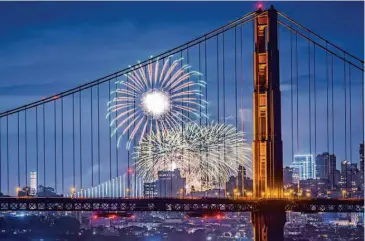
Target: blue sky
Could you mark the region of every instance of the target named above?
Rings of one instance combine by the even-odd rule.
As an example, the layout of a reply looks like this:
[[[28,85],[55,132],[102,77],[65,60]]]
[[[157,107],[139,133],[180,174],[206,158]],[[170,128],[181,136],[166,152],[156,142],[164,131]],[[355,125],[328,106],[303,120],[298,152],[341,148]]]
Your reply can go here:
[[[124,68],[131,64],[179,45],[231,21],[255,9],[255,2],[0,2],[0,111],[4,111],[95,79]],[[271,2],[277,9],[293,18],[298,22],[364,60],[364,6],[362,2]],[[283,95],[283,119],[288,116],[289,110],[287,87],[290,75],[287,63],[282,64],[281,78]],[[297,152],[309,152],[309,147],[305,147],[309,138],[307,121],[303,119],[307,114],[303,109],[301,128],[302,148]],[[244,104],[247,132],[253,127],[250,122],[251,104],[251,88],[244,91],[249,100]],[[291,132],[283,127],[284,153],[284,162],[287,166],[291,162],[288,138]],[[360,131],[354,131],[352,152],[354,162],[358,161],[358,145],[361,140]],[[283,33],[280,47],[284,57],[284,61],[288,61],[289,34]],[[323,70],[318,72],[319,99],[325,95],[324,75]],[[341,111],[337,111],[336,139],[343,139]],[[353,93],[353,110],[359,110],[360,89],[356,88]],[[306,100],[306,84],[301,80],[302,87],[300,101],[304,107]],[[345,159],[341,142],[337,142],[336,147],[338,159]],[[361,130],[361,121],[353,115],[354,130]],[[306,54],[306,41],[300,43],[300,51]],[[216,118],[216,103],[212,102],[211,113]],[[252,77],[247,73],[246,84],[252,87]],[[252,53],[246,51],[244,58],[252,61]],[[326,144],[322,143],[316,153],[325,151]],[[242,71],[249,72],[252,68],[248,63]],[[341,94],[342,86],[336,85],[336,93]],[[318,105],[319,113],[324,111],[325,105]],[[360,76],[354,72],[354,77],[360,84]],[[335,82],[341,83],[341,77],[335,76]],[[213,97],[215,88],[208,85]],[[342,71],[342,67],[338,63],[335,70]],[[325,127],[318,124],[318,129],[322,131]],[[305,66],[305,57],[299,61]],[[288,125],[287,119],[283,121],[284,127]],[[324,121],[323,116],[318,116],[319,120]],[[7,166],[2,162],[3,171]],[[91,170],[85,170],[86,176]],[[305,74],[300,79],[307,79]],[[318,142],[325,142],[320,137]],[[249,35],[246,40],[252,41]],[[268,7],[269,2],[263,4]],[[247,140],[253,139],[249,135]],[[1,121],[4,129],[4,120]],[[2,176],[4,183],[6,177]]]

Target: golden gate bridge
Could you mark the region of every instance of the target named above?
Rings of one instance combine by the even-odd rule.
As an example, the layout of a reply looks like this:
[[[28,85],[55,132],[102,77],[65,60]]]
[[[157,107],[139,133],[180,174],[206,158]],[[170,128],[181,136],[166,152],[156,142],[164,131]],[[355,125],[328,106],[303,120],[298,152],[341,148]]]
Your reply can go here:
[[[301,150],[300,146],[307,145],[310,153],[317,154],[320,147],[329,153],[342,152],[345,160],[353,161],[354,143],[364,142],[364,130],[355,129],[354,119],[360,118],[360,125],[364,126],[363,61],[271,7],[267,10],[259,9],[189,42],[122,70],[77,87],[2,113],[0,117],[0,211],[16,211],[20,210],[35,211],[126,211],[229,212],[251,212],[255,240],[283,240],[283,229],[285,221],[285,212],[364,212],[363,198],[355,197],[355,191],[347,182],[342,188],[343,198],[303,197],[299,195],[289,197],[284,195],[283,178],[283,160],[286,154],[282,150],[292,150],[289,156],[293,159],[294,153]],[[118,90],[114,84],[135,71],[143,69],[147,74],[152,62],[165,61],[172,55],[180,56],[183,64],[196,66],[206,82],[205,93],[199,97],[200,104],[204,100],[204,108],[200,108],[199,125],[207,125],[212,119],[225,124],[230,123],[238,130],[247,131],[246,126],[240,126],[239,111],[252,103],[252,176],[253,180],[252,195],[242,186],[238,196],[219,195],[212,197],[177,196],[171,193],[163,195],[146,197],[142,191],[144,181],[139,176],[133,158],[133,149],[138,141],[131,140],[132,148],[118,147],[118,136],[111,136],[110,115],[106,121],[106,103],[112,101]],[[63,195],[39,197],[27,195],[17,197],[23,186],[29,192],[29,171],[34,171],[36,186],[53,186],[56,193]],[[190,119],[189,109],[182,104],[181,127]],[[134,134],[131,128],[120,141],[126,144]],[[337,85],[343,88],[343,96],[334,95]],[[222,190],[227,179],[214,184]],[[253,93],[253,99],[244,97],[246,91]],[[246,74],[243,66],[248,66],[254,70]],[[282,93],[280,87],[284,84],[289,91]],[[353,110],[353,106],[362,112],[360,117]],[[341,130],[345,133],[342,139],[336,137]],[[288,133],[289,138],[282,138],[283,131]],[[328,176],[335,175],[334,170],[328,170]],[[128,120],[133,111],[123,117]],[[201,181],[200,189],[207,188]],[[208,104],[214,107],[208,111]],[[286,78],[290,81],[279,81]],[[138,87],[129,85],[132,89]]]

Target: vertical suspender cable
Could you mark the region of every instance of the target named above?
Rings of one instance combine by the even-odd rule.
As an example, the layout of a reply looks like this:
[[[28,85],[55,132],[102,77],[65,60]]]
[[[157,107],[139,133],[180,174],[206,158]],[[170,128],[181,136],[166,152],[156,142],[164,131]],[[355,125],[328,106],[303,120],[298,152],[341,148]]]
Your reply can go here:
[[[133,170],[134,176],[134,196],[137,197],[137,174],[136,170]],[[133,109],[134,109],[133,113],[135,116],[136,112],[136,101],[137,100],[133,99]],[[136,160],[137,159],[133,158],[134,165],[132,166],[136,167]],[[133,138],[133,149],[135,145],[135,142],[136,138]],[[133,85],[136,89],[136,85],[134,81],[131,82],[133,82]],[[136,95],[136,91],[134,90],[133,89],[133,94]],[[135,123],[134,121],[133,128],[134,129],[135,127]],[[128,138],[129,140],[129,137]]]
[[[316,46],[317,45],[313,44],[313,77],[314,101],[314,157],[315,167],[315,172],[317,172],[316,161],[317,149],[317,105],[316,100],[317,102],[316,89]],[[318,195],[318,188],[317,173],[316,174],[316,185],[317,197]]]
[[[56,100],[53,101],[54,105],[54,158],[55,164],[54,168],[55,188],[56,194],[57,192],[57,134],[57,124],[56,107]]]
[[[82,170],[82,133],[81,135],[82,129],[82,112],[81,114],[82,107],[81,103],[82,93],[80,89],[79,94],[79,139],[80,157],[80,186],[81,190],[83,189],[83,185]],[[81,193],[82,195],[84,194],[82,193]]]
[[[294,138],[293,119],[293,33],[294,32],[290,31],[290,72],[291,78],[290,83],[290,87],[291,93],[290,91],[291,105],[291,143],[291,158],[295,157],[294,156]]]
[[[91,86],[90,93],[90,118],[91,116],[90,121],[91,141],[91,161],[91,187],[94,188],[94,153],[93,149],[94,151],[93,128],[93,89]],[[93,194],[93,198],[95,195],[96,194]]]
[[[236,132],[238,132],[238,104],[237,81],[237,27],[235,27],[234,32],[234,51],[235,55],[234,64],[234,85],[235,107],[235,124]],[[238,160],[238,147],[236,143],[235,149],[235,153],[236,163]],[[239,185],[238,185],[241,180],[240,181],[237,174],[237,179],[236,183],[237,187],[236,187],[238,191],[239,189]],[[243,168],[243,166],[241,167]],[[241,170],[243,171],[243,169]],[[243,174],[243,172],[241,173]],[[241,192],[240,190],[239,192]]]
[[[17,168],[18,174],[17,172],[18,180],[18,186],[16,187],[20,188],[21,184],[20,186],[20,121],[19,112],[17,112],[17,159],[18,163]]]
[[[243,62],[243,27],[241,24],[240,29],[240,41],[241,39],[240,48],[240,52],[241,74],[240,72],[242,80],[241,81],[241,85],[240,92],[242,101],[240,103],[242,110],[242,120],[241,118],[242,126],[242,131],[243,133],[245,129],[244,126],[244,106],[243,99],[244,101],[243,95],[244,97],[243,91],[244,81]],[[242,196],[245,196],[245,171],[244,160],[242,157]]]
[[[332,123],[332,152],[333,158],[335,158],[334,153],[334,147],[335,137],[334,139],[335,134],[335,130],[334,125],[335,125],[334,118],[334,70],[333,59],[333,55],[331,55],[331,96],[332,102],[331,100],[332,108],[332,112],[331,110],[332,117],[331,115]],[[335,174],[336,166],[336,162],[332,171],[332,189],[334,189]]]
[[[204,59],[205,68],[204,66],[205,72],[205,83],[206,81],[205,90],[205,116],[206,114],[205,120],[205,124],[207,127],[208,123],[208,87],[208,79],[207,62],[207,41],[205,36],[204,46],[205,50],[204,52],[204,56],[205,60]],[[208,186],[208,175],[204,176],[205,188],[209,187]],[[208,151],[206,148],[206,160],[204,161],[207,161],[208,157]]]
[[[344,117],[345,119],[344,124],[345,122],[345,156],[346,164],[345,168],[346,174],[346,183],[345,188],[346,186],[346,193],[348,189],[348,175],[347,152],[347,95],[346,72],[346,61],[344,61],[344,87],[345,105],[345,113]],[[344,59],[346,59],[346,55],[344,53]]]
[[[117,143],[118,141],[118,136],[116,133],[115,137],[116,149],[116,175],[118,179],[119,175],[119,164],[118,151],[118,147]],[[115,114],[115,118],[116,120],[115,125],[117,128],[118,124],[118,120],[117,115],[118,117],[118,109],[116,109]],[[118,81],[118,76],[116,76],[115,91],[115,98],[117,98],[117,91],[116,93]]]
[[[296,152],[298,155],[299,151],[299,66],[298,47],[298,35],[297,32],[295,36],[296,36],[295,40],[296,42],[295,46],[295,50],[296,54],[295,53],[296,61]],[[298,179],[298,193],[300,193],[300,176]],[[294,155],[292,158],[294,159]]]
[[[129,197],[130,197],[130,152],[128,147],[127,154],[127,191],[126,196]],[[129,139],[129,130],[128,128],[127,135],[127,142]],[[128,84],[129,83],[129,79],[127,74],[126,76],[126,80]],[[129,115],[131,114],[128,114],[128,127],[129,125]],[[127,108],[127,111],[129,111],[129,105]],[[127,85],[127,90],[128,92],[129,88]],[[153,172],[155,172],[154,168],[153,167]]]
[[[312,132],[311,128],[312,128],[311,124],[312,120],[311,115],[311,71],[310,52],[310,47],[311,45],[309,41],[308,44],[308,69],[309,73],[308,82],[308,94],[309,120],[309,148],[310,156],[311,154],[313,159],[312,150],[312,145],[311,141],[312,136]],[[312,178],[316,176],[316,170],[313,170],[314,165],[313,164],[311,168],[312,170]],[[315,161],[315,160],[311,159],[312,163]],[[315,159],[315,155],[314,158]]]
[[[181,125],[181,142],[183,142],[184,125],[184,112],[182,108],[181,111],[181,120],[182,118]],[[183,52],[181,49],[180,54],[180,56],[182,60],[181,61],[181,68],[183,65]],[[184,158],[184,150],[182,147],[181,154],[183,161],[185,161]],[[183,106],[183,101],[180,102],[181,106]],[[185,193],[187,189],[185,187]]]
[[[62,165],[61,169],[62,177],[62,193],[65,193],[64,184],[64,135],[64,131],[63,114],[63,96],[61,99],[61,159]]]
[[[43,158],[44,174],[44,187],[46,187],[46,149],[45,132],[45,108],[46,106],[44,102],[43,107],[43,117],[42,115],[43,119]]]
[[[362,113],[362,120],[361,124],[362,128],[362,141],[364,144],[364,123],[365,125],[364,120],[364,90],[365,92],[364,83],[364,73],[362,70],[361,75],[362,73],[361,83],[362,81],[361,97],[362,109],[361,107]],[[360,170],[363,172],[364,172],[364,170]]]
[[[349,141],[350,151],[349,155],[350,159],[350,163],[352,166],[352,115],[352,103],[351,96],[352,98],[351,87],[351,65],[347,65],[349,66],[348,74],[349,88],[349,139],[350,137]],[[352,187],[353,187],[352,183],[353,179],[353,175],[355,170],[354,171],[351,165],[351,173],[350,178],[351,176],[351,186],[350,197],[352,197]]]
[[[298,154],[299,150],[299,70],[298,45],[298,35],[296,32],[296,42],[295,46],[296,50],[296,71],[296,123],[296,138],[297,146],[296,151]],[[298,184],[300,183],[298,180]],[[294,158],[293,156],[292,158]]]
[[[72,149],[73,157],[73,188],[76,188],[76,178],[75,171],[76,167],[75,160],[75,116],[74,112],[75,106],[74,108],[75,102],[75,96],[73,93],[72,98],[73,96],[72,103],[72,125],[73,141],[73,151]]]
[[[0,194],[2,191],[2,176],[3,178],[2,171],[2,120],[0,117]]]
[[[223,64],[222,68],[223,80],[223,90],[222,88],[223,94],[223,122],[225,125],[226,121],[226,76],[225,59],[225,47],[224,49],[225,42],[224,33],[226,32],[223,32],[223,37],[222,35],[223,40],[222,43],[223,47],[222,56]],[[223,161],[226,161],[226,141],[224,138],[223,142],[224,150],[223,157]],[[225,181],[224,179],[222,184],[224,187],[224,181]]]
[[[200,191],[202,192],[203,174],[202,176],[203,171],[202,160],[202,154],[201,156],[202,148],[202,143],[200,139],[199,143],[200,157],[200,165],[201,171],[200,169],[201,177],[200,183],[201,181],[200,187]],[[200,105],[199,112],[200,110],[199,115],[200,115],[199,122],[200,126],[202,126],[202,100],[201,95],[199,95],[199,103]],[[201,74],[201,45],[199,42],[198,49],[198,61],[199,71]],[[203,94],[202,93],[202,86],[199,87],[200,94]]]
[[[111,148],[111,129],[110,122],[111,124],[110,116],[109,114],[108,118],[108,122],[109,126],[108,130],[109,130],[108,140],[109,146],[109,180],[111,183],[112,175],[112,165]],[[108,84],[108,94],[109,92],[108,99],[110,104],[111,98],[111,82],[109,79]],[[111,190],[109,186],[109,188],[109,193]],[[109,194],[110,196],[110,193]]]
[[[10,184],[9,167],[9,125],[8,114],[6,117],[6,124],[7,132],[6,136],[7,148],[7,190],[9,196],[10,194]]]
[[[326,116],[327,138],[327,163],[330,165],[328,166],[329,170],[331,170],[330,163],[331,163],[330,158],[329,152],[330,154],[329,147],[329,73],[328,58],[328,54],[327,47],[328,49],[328,44],[326,41],[326,82],[327,86],[326,93],[326,103],[327,107],[326,112]],[[328,171],[327,169],[326,172]]]
[[[223,37],[222,35],[223,40],[222,43],[223,47],[222,52],[222,58],[223,64],[222,68],[223,80],[223,90],[222,88],[223,96],[223,123],[225,124],[226,113],[225,104],[225,32],[223,32]],[[223,141],[224,148],[223,159],[224,163],[225,161],[226,156],[225,147],[225,138]],[[222,183],[224,190],[225,188],[224,186],[225,180],[222,180],[224,182]]]
[[[98,134],[97,132],[98,148],[98,184],[99,186],[101,182],[100,167],[100,107],[100,94],[100,84],[98,84],[97,87],[97,120],[98,120],[97,124]],[[100,195],[100,193],[97,194]]]
[[[364,145],[364,130],[365,132],[364,127],[365,123],[364,122],[364,90],[365,92],[364,83],[364,73],[362,70],[361,75],[362,73],[361,83],[362,81],[361,86],[362,86],[361,91],[361,107],[362,116],[361,118],[362,120],[361,124],[362,128],[362,139],[361,139]],[[362,169],[361,172],[364,173],[364,169]]]
[[[39,155],[38,138],[38,106],[34,107],[36,108],[36,186],[38,189],[38,182],[39,178],[38,180],[39,172]]]
[[[189,175],[188,175],[190,179],[191,179],[190,174],[191,176],[190,162],[190,158],[189,156],[188,163],[188,171]],[[189,48],[187,48],[187,65],[189,65],[190,64],[189,59]],[[190,112],[187,112],[188,118],[190,118]],[[188,83],[190,80],[190,76],[189,74]],[[190,98],[190,93],[188,96],[189,100]],[[171,194],[172,192],[172,184],[171,186]],[[188,87],[188,92],[190,89],[190,87]],[[190,181],[191,181],[191,180],[187,180]],[[182,104],[183,106],[183,103]]]
[[[185,110],[181,109],[181,117],[182,115],[181,120],[182,118],[181,127],[181,133],[182,143],[183,141],[184,125],[184,111]],[[182,59],[181,64],[181,68],[183,65],[183,51],[180,51],[181,59]],[[183,161],[185,161],[184,158],[184,150],[182,147],[182,153],[181,151]],[[181,106],[185,105],[184,104],[182,100],[181,102]],[[186,192],[186,189],[185,190]]]
[[[25,110],[25,119],[24,123],[25,127],[24,125],[25,133],[25,186],[28,187],[28,157],[27,153],[28,155],[27,140],[27,107]],[[1,139],[1,134],[0,137]],[[1,170],[0,173],[1,175]],[[1,143],[0,145],[1,147]],[[1,187],[1,183],[0,185]]]
[[[217,48],[217,61],[216,65],[217,71],[217,119],[219,125],[220,119],[220,112],[219,89],[220,85],[219,87],[219,36],[218,34],[216,38]],[[220,164],[220,158],[219,146],[218,148],[218,160]],[[220,189],[221,187],[221,183],[220,176],[218,181],[219,183],[219,187]],[[220,196],[221,196],[221,192],[219,188],[219,195]]]
[[[315,159],[314,161],[316,162],[317,144],[317,102],[316,83],[316,45],[313,45],[313,61],[314,59],[313,68],[313,75],[314,99],[314,150],[315,156],[314,154]],[[316,188],[318,192],[318,188],[317,177],[316,179]],[[327,67],[327,64],[326,65]]]

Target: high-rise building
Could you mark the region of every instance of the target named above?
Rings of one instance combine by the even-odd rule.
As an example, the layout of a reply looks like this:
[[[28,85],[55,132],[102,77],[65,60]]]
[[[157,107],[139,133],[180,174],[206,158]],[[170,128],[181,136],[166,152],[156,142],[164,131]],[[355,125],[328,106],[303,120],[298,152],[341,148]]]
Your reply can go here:
[[[288,185],[293,183],[293,168],[287,167],[286,166],[283,170],[283,181],[284,185]]]
[[[291,168],[295,168],[298,169],[299,175],[299,179],[302,180],[308,179],[310,178],[315,179],[316,177],[316,172],[315,163],[311,154],[302,154],[300,155],[294,155],[294,160],[291,166]]]
[[[328,178],[330,181],[332,188],[335,185],[336,181],[336,158],[335,154],[331,154],[330,156],[329,154],[329,174]]]
[[[364,143],[360,144],[359,152],[360,156],[360,167],[361,183],[361,190],[365,189],[364,188]]]
[[[230,176],[228,181],[226,183],[226,193],[228,193],[233,194],[234,192],[235,189],[236,191],[237,187],[237,178],[233,176]]]
[[[156,182],[146,182],[145,184],[144,182],[144,187],[143,191],[144,197],[145,197],[151,198],[157,196],[156,189]]]
[[[168,171],[162,170],[158,171],[158,179],[154,182],[148,183],[144,183],[143,189],[144,188],[143,192],[144,196],[167,197],[177,197],[186,195],[186,178],[182,178],[179,169],[175,169],[172,171]],[[188,187],[192,189],[195,187]]]
[[[325,153],[319,154],[316,157],[316,177],[319,178],[328,179],[332,180],[336,169],[336,157],[334,154],[330,154],[327,152],[323,152]]]
[[[353,163],[349,165],[345,165],[347,164],[345,163],[342,171],[340,176],[339,187],[343,189],[346,189],[350,191],[355,191],[361,188],[362,188],[362,180],[360,171],[357,169],[357,165]]]
[[[328,179],[316,178],[318,179],[312,179],[302,180],[301,179],[299,187],[305,192],[302,194],[309,192],[311,197],[324,197],[326,196],[330,186],[330,183]]]
[[[228,194],[232,195],[243,196],[250,192],[251,192],[252,195],[252,190],[253,186],[252,179],[246,176],[246,168],[241,165],[239,165],[238,170],[237,177],[233,176],[230,176],[229,179],[226,183],[225,191],[227,196],[230,196]]]
[[[292,168],[293,172],[292,178],[293,180],[293,184],[298,184],[300,179],[299,176],[299,169],[297,168]]]
[[[37,193],[37,172],[32,171],[31,173],[30,171],[30,195],[36,195]]]
[[[237,184],[239,192],[244,192],[244,180],[246,176],[246,171],[245,167],[244,167],[241,165],[239,165],[237,179]]]
[[[325,153],[321,154],[318,154],[316,157],[316,176],[319,178],[327,178],[329,170],[329,153]]]
[[[331,182],[332,186],[332,187],[337,186],[338,186],[341,178],[341,172],[339,170],[335,170],[334,174],[334,178],[332,184]]]
[[[348,173],[348,174],[353,172],[357,170],[358,170],[357,165],[357,163],[351,163],[350,161],[344,160],[341,163],[341,173],[344,174]]]

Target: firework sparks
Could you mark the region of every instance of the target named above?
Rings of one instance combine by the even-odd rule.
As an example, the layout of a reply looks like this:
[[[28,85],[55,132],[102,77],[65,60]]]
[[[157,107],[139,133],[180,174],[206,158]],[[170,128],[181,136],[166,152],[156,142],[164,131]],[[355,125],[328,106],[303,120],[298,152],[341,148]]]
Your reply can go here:
[[[146,66],[140,66],[124,76],[126,78],[118,83],[121,86],[110,94],[116,96],[112,101],[108,102],[108,111],[107,118],[111,117],[110,126],[115,126],[111,136],[113,136],[119,133],[118,146],[123,135],[129,132],[129,139],[127,143],[127,147],[129,150],[130,142],[139,135],[139,141],[141,141],[146,133],[155,133],[164,132],[170,129],[197,118],[204,114],[199,112],[200,107],[204,108],[204,101],[199,87],[205,87],[205,82],[198,79],[202,74],[196,71],[191,71],[189,65],[182,65],[182,58],[173,61],[172,56],[163,61],[159,60],[150,63]]]
[[[159,170],[172,170],[176,168],[180,169],[182,176],[186,177],[187,186],[202,187],[204,182],[205,188],[223,185],[229,176],[236,175],[240,164],[245,167],[249,176],[252,173],[250,155],[251,157],[251,150],[244,137],[244,132],[237,132],[236,128],[231,125],[212,123],[205,126],[201,126],[194,123],[189,123],[184,127],[175,128],[163,133],[146,135],[141,142],[135,149],[134,157],[136,161],[136,172],[140,176],[147,182],[155,181]]]

